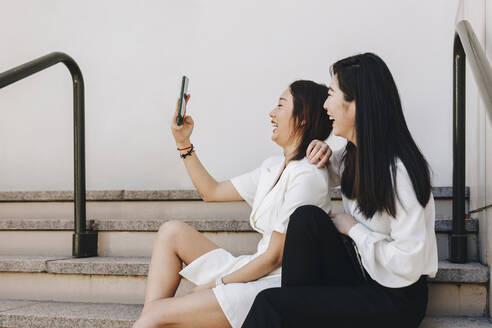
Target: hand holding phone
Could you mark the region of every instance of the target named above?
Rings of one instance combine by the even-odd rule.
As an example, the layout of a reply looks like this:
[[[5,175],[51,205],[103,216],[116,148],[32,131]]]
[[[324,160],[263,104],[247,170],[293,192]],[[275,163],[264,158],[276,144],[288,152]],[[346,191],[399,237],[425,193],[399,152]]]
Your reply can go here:
[[[186,113],[186,100],[185,98],[188,93],[188,87],[189,81],[188,77],[184,76],[183,75],[181,84],[179,100],[178,105],[178,111],[177,115],[176,124],[179,126],[183,124],[183,118],[185,117]]]
[[[186,93],[187,89],[187,78],[183,76],[181,88],[180,95],[176,102],[175,113],[174,112],[171,128],[177,147],[180,148],[188,147],[190,144],[190,137],[192,133],[194,125],[194,122],[191,116],[185,114],[186,106],[191,96],[191,95]]]

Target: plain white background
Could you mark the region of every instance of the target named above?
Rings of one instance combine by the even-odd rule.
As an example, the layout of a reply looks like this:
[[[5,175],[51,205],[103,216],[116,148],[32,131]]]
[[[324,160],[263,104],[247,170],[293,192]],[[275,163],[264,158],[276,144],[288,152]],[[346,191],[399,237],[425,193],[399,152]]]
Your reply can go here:
[[[203,163],[218,180],[226,179],[255,168],[268,156],[282,152],[270,139],[271,133],[269,114],[281,92],[295,79],[309,79],[329,84],[329,65],[343,57],[366,51],[378,53],[390,67],[399,88],[409,129],[434,170],[433,184],[437,186],[451,186],[452,64],[452,45],[458,0],[303,1],[299,0],[267,1],[198,1],[68,1],[0,0],[0,24],[2,48],[0,52],[0,72],[53,51],[63,51],[75,58],[83,71],[86,87],[86,144],[87,188],[91,190],[112,189],[191,189],[192,185],[178,156],[169,128],[182,74],[190,76],[191,101],[189,111],[197,123],[192,140]],[[68,71],[61,64],[0,91],[0,190],[67,190],[73,187],[72,87]]]

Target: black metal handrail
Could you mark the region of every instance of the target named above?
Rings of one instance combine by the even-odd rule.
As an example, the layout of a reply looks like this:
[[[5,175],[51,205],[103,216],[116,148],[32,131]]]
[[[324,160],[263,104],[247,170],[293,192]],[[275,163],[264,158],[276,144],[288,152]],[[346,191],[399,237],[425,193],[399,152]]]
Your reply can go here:
[[[83,75],[78,65],[71,57],[64,53],[58,52],[54,52],[4,72],[0,74],[0,89],[43,70],[61,62],[67,67],[71,74],[73,83],[74,113],[73,112],[74,124],[74,218],[74,231],[72,249],[72,253],[74,257],[80,257],[97,256],[97,243],[98,239],[97,232],[86,230],[86,203],[85,158],[85,123],[84,86]]]
[[[466,96],[466,59],[468,59],[474,78],[488,114],[489,119],[492,123],[492,69],[483,49],[475,34],[471,25],[468,21],[462,20],[456,26],[454,41],[453,60],[453,181],[453,209],[452,213],[453,225],[450,247],[450,261],[458,263],[462,263],[466,262],[467,247],[467,241],[465,227],[465,142]]]

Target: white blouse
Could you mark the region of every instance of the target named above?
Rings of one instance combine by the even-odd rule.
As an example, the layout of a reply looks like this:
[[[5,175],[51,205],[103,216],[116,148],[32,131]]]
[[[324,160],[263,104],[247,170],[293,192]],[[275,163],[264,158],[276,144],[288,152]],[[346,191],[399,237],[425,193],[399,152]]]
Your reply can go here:
[[[198,286],[207,283],[237,270],[265,252],[268,247],[273,231],[286,232],[290,216],[300,205],[316,205],[328,213],[331,208],[329,193],[328,171],[324,169],[319,169],[309,163],[306,158],[298,161],[291,161],[284,169],[285,161],[284,156],[276,156],[265,160],[260,167],[250,172],[231,179],[232,184],[245,201],[252,207],[250,222],[253,229],[261,233],[262,237],[258,244],[256,253],[236,256],[224,249],[218,248],[204,254],[187,265],[179,274]],[[258,280],[243,283],[233,283],[217,286],[212,289],[217,300],[229,322],[233,328],[241,327],[252,305],[257,294],[264,289],[281,287],[281,266]]]
[[[314,205],[320,207],[328,214],[332,208],[329,193],[328,171],[324,169],[319,169],[314,165],[310,164],[306,158],[296,161],[290,161],[284,170],[285,156],[275,156],[267,159],[257,169],[231,179],[232,184],[241,196],[252,208],[250,216],[250,226],[263,235],[259,242],[255,254],[235,256],[223,249],[218,249],[200,257],[181,270],[180,274],[197,285],[207,283],[214,280],[219,276],[225,275],[237,270],[265,252],[268,247],[273,231],[286,233],[287,228],[291,214],[299,207],[305,205]],[[281,266],[271,272],[266,276],[281,276]]]
[[[329,195],[329,186],[328,173],[326,169],[319,169],[310,163],[306,158],[296,161],[292,161],[283,169],[285,162],[285,156],[274,156],[264,161],[261,166],[253,171],[231,179],[232,184],[245,201],[251,206],[250,223],[253,229],[263,234],[263,238],[259,242],[256,255],[258,255],[266,251],[273,231],[286,233],[290,215],[299,207],[305,205],[315,205],[321,208],[328,214],[331,209],[331,203]],[[282,271],[280,267],[268,275],[278,274]]]
[[[360,254],[363,266],[372,278],[383,286],[394,288],[407,286],[417,281],[422,274],[434,278],[438,269],[438,257],[435,230],[435,208],[432,193],[426,206],[422,207],[418,201],[411,180],[403,163],[398,158],[396,166],[396,189],[398,196],[395,200],[396,217],[392,217],[386,212],[377,212],[369,220],[359,211],[357,201],[349,199],[342,194],[343,205],[345,212],[353,216],[359,222],[349,230],[348,235],[353,239],[357,246]],[[339,185],[342,172],[344,168],[342,158],[345,148],[333,153],[328,167],[330,174],[330,180],[333,185]]]

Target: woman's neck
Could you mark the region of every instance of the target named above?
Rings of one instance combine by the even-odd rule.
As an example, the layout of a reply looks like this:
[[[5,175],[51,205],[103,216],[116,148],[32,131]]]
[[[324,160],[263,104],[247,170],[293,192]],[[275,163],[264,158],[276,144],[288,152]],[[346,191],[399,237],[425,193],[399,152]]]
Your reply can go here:
[[[295,157],[297,148],[298,148],[297,145],[293,144],[295,145],[290,145],[283,148],[285,159],[285,167],[288,165],[291,160]]]

